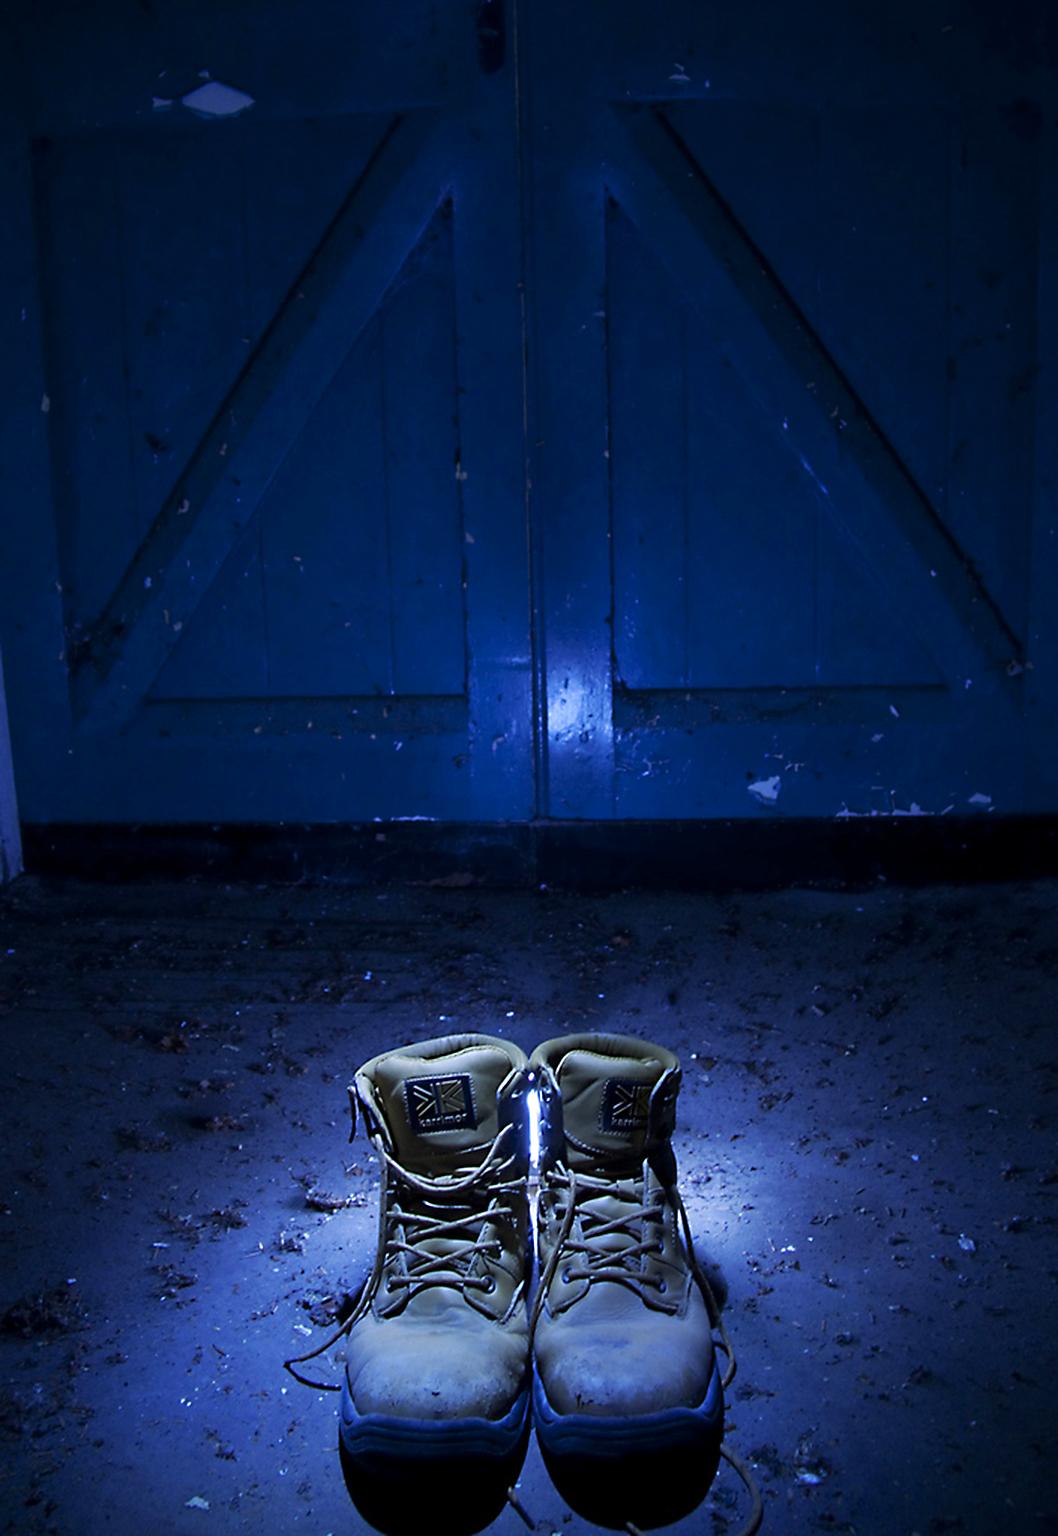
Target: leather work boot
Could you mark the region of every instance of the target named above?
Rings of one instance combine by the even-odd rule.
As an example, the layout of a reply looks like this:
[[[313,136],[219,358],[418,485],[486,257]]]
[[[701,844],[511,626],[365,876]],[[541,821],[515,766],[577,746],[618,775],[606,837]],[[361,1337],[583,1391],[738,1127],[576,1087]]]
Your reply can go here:
[[[349,1091],[355,1119],[358,1108],[381,1162],[380,1234],[373,1272],[350,1318],[340,1421],[340,1442],[349,1490],[371,1522],[391,1531],[401,1526],[392,1502],[410,1458],[426,1473],[434,1513],[446,1529],[475,1529],[496,1515],[480,1477],[467,1474],[487,1463],[499,1472],[499,1503],[524,1454],[529,1420],[528,1324],[526,1302],[528,1231],[527,1057],[515,1044],[483,1035],[461,1034],[405,1046],[379,1055],[360,1068]],[[384,1477],[371,1509],[362,1502],[365,1485],[360,1473]],[[421,1529],[423,1485],[413,1477],[411,1487]]]
[[[680,1517],[700,1502],[715,1475],[723,1430],[723,1393],[712,1333],[719,1312],[691,1247],[689,1227],[676,1186],[676,1166],[671,1143],[681,1071],[677,1056],[659,1046],[624,1036],[580,1034],[547,1041],[535,1050],[530,1061],[541,1109],[541,1164],[536,1236],[541,1276],[534,1304],[534,1413],[537,1436],[552,1477],[572,1505],[602,1525],[662,1524]]]

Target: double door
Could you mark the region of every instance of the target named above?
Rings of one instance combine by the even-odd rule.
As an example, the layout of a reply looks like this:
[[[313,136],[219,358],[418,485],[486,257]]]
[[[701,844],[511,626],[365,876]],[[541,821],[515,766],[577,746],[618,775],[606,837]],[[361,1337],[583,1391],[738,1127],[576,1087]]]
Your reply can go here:
[[[1017,56],[916,23],[922,7],[897,7],[882,30],[830,6],[641,6],[521,4],[284,7],[184,5],[166,17],[116,1],[50,28],[29,4],[17,21],[19,89],[6,97],[5,460],[1,621],[23,815],[32,821],[323,821],[871,814],[1033,804],[1032,722],[1047,715],[1025,668],[1034,597],[1028,577],[1039,461],[1040,186],[1050,140]]]

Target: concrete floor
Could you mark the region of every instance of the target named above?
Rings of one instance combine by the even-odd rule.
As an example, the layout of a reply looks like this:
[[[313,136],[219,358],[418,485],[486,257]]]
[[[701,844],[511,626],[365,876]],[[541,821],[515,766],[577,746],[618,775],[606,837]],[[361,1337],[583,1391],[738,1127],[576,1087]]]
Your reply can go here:
[[[301,1390],[280,1369],[282,1357],[314,1341],[372,1250],[376,1166],[363,1139],[349,1146],[344,1087],[356,1065],[385,1046],[460,1028],[507,1034],[526,1046],[567,1028],[614,1028],[659,1040],[680,1053],[685,1071],[677,1144],[683,1190],[706,1257],[721,1271],[741,1369],[729,1399],[729,1439],[757,1467],[771,1532],[879,1536],[1058,1531],[1054,1486],[1058,1176],[1058,887],[1049,884],[840,895],[799,891],[728,898],[623,894],[602,898],[435,888],[252,888],[202,884],[111,886],[21,880],[0,901],[0,999],[5,1055],[0,1232],[0,1530],[39,1533],[357,1532],[366,1528],[347,1499],[335,1454],[335,1397]],[[540,1533],[592,1530],[561,1503],[532,1447],[518,1493]],[[734,1532],[743,1503],[734,1477],[723,1469],[704,1506],[672,1531]],[[508,1509],[493,1528],[514,1536],[526,1526]]]

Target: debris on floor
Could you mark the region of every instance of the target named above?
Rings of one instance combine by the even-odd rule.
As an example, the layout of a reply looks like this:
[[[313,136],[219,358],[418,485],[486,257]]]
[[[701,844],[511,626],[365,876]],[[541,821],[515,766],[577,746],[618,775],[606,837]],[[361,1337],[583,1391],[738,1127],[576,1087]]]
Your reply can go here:
[[[386,1047],[449,1031],[504,1033],[524,1047],[577,1028],[642,1034],[677,1051],[685,1069],[676,1142],[682,1192],[738,1351],[739,1374],[727,1397],[730,1443],[752,1463],[764,1494],[767,1531],[793,1536],[1054,1530],[1052,1472],[1058,1449],[1046,1392],[1058,1366],[1058,1336],[1051,1325],[1056,1277],[1058,884],[719,896],[488,891],[460,877],[414,888],[246,887],[194,882],[102,886],[24,879],[0,896],[0,1012],[6,1029],[0,1217],[0,1433],[7,1468],[0,1531],[37,1536],[256,1531],[355,1533],[367,1529],[347,1499],[336,1456],[335,1394],[290,1396],[281,1360],[312,1348],[349,1313],[374,1251],[378,1166],[362,1136],[350,1147],[345,1086],[360,1063]],[[538,1531],[583,1536],[590,1529],[564,1506],[532,1448],[517,1490]],[[738,1529],[741,1492],[724,1469],[703,1507],[673,1532],[715,1536]],[[317,1362],[321,1379],[339,1380],[341,1351]],[[522,1529],[513,1510],[496,1527]]]

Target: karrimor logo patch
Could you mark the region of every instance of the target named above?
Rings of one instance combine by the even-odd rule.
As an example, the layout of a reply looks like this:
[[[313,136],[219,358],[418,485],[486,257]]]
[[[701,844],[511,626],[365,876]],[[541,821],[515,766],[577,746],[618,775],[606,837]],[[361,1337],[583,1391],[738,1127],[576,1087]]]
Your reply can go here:
[[[477,1123],[473,1099],[471,1078],[467,1073],[437,1077],[422,1077],[410,1079],[404,1085],[410,1125],[416,1134],[427,1134],[438,1131],[461,1129],[476,1129]]]
[[[652,1084],[638,1084],[619,1079],[608,1079],[604,1085],[601,1112],[602,1128],[604,1132],[617,1132],[641,1130],[647,1125]]]

